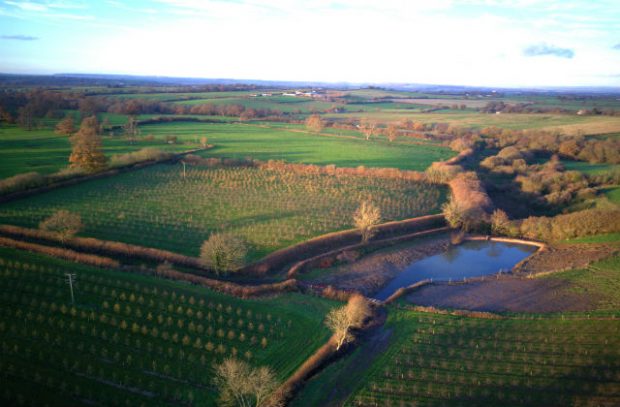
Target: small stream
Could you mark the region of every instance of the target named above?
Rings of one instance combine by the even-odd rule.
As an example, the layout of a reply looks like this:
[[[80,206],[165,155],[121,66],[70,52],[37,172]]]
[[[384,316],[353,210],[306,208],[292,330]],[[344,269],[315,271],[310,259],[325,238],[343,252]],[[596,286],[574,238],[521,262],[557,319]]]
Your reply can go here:
[[[452,246],[443,253],[425,258],[409,265],[397,276],[372,296],[379,300],[385,300],[397,290],[402,287],[407,287],[417,282],[428,279],[439,281],[462,280],[466,278],[493,274],[511,269],[519,262],[535,252],[539,249],[533,245],[488,241],[467,241],[457,246]]]

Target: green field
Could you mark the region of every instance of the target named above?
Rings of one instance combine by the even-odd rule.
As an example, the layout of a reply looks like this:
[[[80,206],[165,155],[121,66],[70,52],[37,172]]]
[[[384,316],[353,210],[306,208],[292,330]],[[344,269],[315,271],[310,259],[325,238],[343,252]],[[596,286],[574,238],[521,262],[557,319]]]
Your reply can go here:
[[[322,323],[324,316],[334,303],[293,293],[262,300],[241,300],[201,288],[141,275],[92,268],[37,255],[0,248],[0,376],[3,384],[0,397],[4,405],[109,405],[148,406],[184,405],[213,406],[218,395],[212,383],[212,364],[234,355],[255,365],[272,367],[280,381],[284,380],[317,348],[328,339],[329,333]],[[75,306],[71,306],[69,290],[64,281],[64,273],[76,273]]]
[[[326,118],[335,119],[345,117],[353,118],[368,117],[384,122],[397,122],[405,118],[422,123],[447,123],[462,127],[482,128],[493,126],[514,130],[525,129],[559,130],[567,134],[576,134],[582,130],[585,134],[599,134],[616,132],[620,131],[620,121],[617,117],[607,116],[581,116],[566,114],[488,114],[469,111],[458,111],[423,113],[417,113],[406,110],[393,109],[377,112],[334,114],[325,114]]]
[[[68,137],[56,135],[52,130],[41,130],[25,131],[15,126],[0,126],[0,178],[6,178],[21,173],[34,171],[44,174],[53,173],[67,166],[71,147]],[[154,147],[165,151],[178,152],[194,148],[195,144],[182,145],[178,144],[169,145],[162,140],[147,141],[141,140],[132,144],[126,139],[121,137],[103,137],[104,150],[107,156],[135,151],[147,147]]]
[[[80,214],[85,225],[82,235],[166,249],[190,255],[198,255],[200,245],[214,231],[225,230],[240,235],[251,244],[251,259],[256,259],[272,251],[324,233],[352,227],[352,215],[362,200],[370,196],[381,209],[384,221],[402,219],[438,212],[446,192],[439,187],[402,180],[352,176],[348,177],[292,173],[254,168],[221,168],[189,167],[186,180],[182,178],[181,166],[164,164],[146,168],[43,193],[26,199],[13,201],[0,206],[0,222],[33,227],[56,210],[65,209]]]
[[[586,295],[597,301],[597,309],[604,311],[615,311],[620,310],[620,256],[616,256],[594,263],[583,269],[551,274],[543,278],[565,281],[569,283],[571,291]],[[620,233],[605,235],[581,239],[585,243],[607,243],[620,242]],[[616,249],[620,250],[620,244]]]
[[[241,158],[249,157],[262,160],[272,159],[311,164],[327,165],[334,164],[340,167],[355,167],[362,165],[369,167],[386,167],[422,171],[435,161],[444,160],[455,154],[447,148],[430,144],[421,145],[390,143],[386,141],[379,141],[320,136],[308,133],[300,129],[293,130],[275,126],[263,126],[255,124],[219,124],[181,122],[140,126],[143,134],[151,134],[157,137],[168,135],[176,135],[182,140],[193,140],[201,136],[206,136],[211,144],[215,144],[215,149],[209,150],[205,155],[218,157]],[[339,133],[347,135],[345,130]]]
[[[620,165],[607,164],[601,163],[590,163],[582,161],[562,160],[561,162],[564,167],[566,171],[578,171],[582,172],[586,174],[594,175],[610,171],[620,170]]]
[[[532,319],[528,316],[496,320],[433,314],[391,309],[385,329],[392,330],[389,347],[365,373],[358,373],[358,388],[345,404],[350,406],[401,405],[431,406],[604,405],[618,405],[620,400],[620,324],[617,320],[590,320],[586,317]]]

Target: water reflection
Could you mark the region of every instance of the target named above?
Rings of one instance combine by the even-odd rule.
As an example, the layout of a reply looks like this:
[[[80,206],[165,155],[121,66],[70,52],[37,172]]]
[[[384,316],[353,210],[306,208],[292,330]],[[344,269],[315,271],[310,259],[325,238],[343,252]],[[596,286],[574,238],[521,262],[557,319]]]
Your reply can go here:
[[[536,246],[490,241],[467,241],[460,245],[450,247],[446,252],[417,261],[410,265],[375,295],[377,299],[384,300],[401,287],[406,287],[419,281],[431,278],[436,281],[459,280],[465,278],[494,274],[502,270],[509,270],[517,263],[536,251]]]

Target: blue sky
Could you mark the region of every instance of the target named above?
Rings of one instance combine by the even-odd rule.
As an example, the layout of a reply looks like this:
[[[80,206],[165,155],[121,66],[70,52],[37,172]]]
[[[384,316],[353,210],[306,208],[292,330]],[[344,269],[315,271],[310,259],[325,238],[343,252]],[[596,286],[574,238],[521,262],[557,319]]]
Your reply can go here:
[[[0,0],[0,72],[23,73],[77,72],[250,79],[370,82],[396,82],[500,86],[620,86],[620,1],[616,0],[461,0],[234,0],[145,0],[131,1],[109,0]]]

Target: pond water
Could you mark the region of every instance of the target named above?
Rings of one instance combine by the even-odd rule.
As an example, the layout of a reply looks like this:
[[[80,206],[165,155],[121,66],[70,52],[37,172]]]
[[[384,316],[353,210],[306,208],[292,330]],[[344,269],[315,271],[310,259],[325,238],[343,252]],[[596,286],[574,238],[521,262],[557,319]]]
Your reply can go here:
[[[439,281],[460,280],[466,278],[492,274],[509,270],[520,261],[532,254],[538,249],[536,246],[521,244],[487,241],[466,241],[459,245],[450,247],[446,252],[419,260],[411,264],[372,297],[381,300],[385,300],[397,290],[402,287],[406,287],[426,279],[431,279]]]

